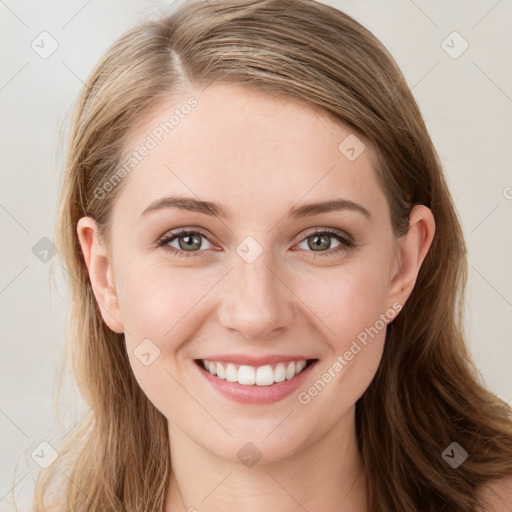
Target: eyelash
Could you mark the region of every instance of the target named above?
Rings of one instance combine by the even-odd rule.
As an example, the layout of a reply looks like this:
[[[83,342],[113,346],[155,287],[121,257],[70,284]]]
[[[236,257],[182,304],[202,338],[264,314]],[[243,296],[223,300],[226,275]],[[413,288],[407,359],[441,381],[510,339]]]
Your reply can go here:
[[[313,257],[323,256],[331,256],[340,252],[349,250],[357,245],[346,236],[335,230],[327,229],[317,229],[307,234],[300,240],[296,243],[301,243],[310,237],[316,235],[329,235],[337,239],[340,243],[339,247],[325,251],[315,252],[317,251],[306,251],[314,253]],[[165,235],[156,242],[156,245],[163,248],[171,253],[180,257],[195,257],[201,255],[205,252],[204,250],[194,251],[184,251],[165,245],[178,238],[184,235],[200,235],[212,243],[204,233],[199,230],[183,230],[173,233],[172,232]]]

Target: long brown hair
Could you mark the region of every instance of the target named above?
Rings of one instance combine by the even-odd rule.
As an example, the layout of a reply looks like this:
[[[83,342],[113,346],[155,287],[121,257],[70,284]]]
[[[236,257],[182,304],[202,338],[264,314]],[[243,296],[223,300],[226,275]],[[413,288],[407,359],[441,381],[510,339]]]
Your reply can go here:
[[[343,12],[311,0],[221,0],[209,2],[193,0],[156,20],[142,22],[115,42],[89,77],[74,111],[56,229],[56,243],[71,280],[72,306],[68,347],[77,383],[91,411],[59,447],[60,457],[38,476],[34,510],[41,512],[51,505],[65,512],[163,511],[171,466],[166,419],[143,394],[131,371],[122,334],[113,333],[103,322],[92,289],[76,233],[77,220],[83,216],[92,216],[107,234],[111,209],[122,183],[100,198],[96,193],[120,167],[125,142],[143,114],[178,90],[221,82],[256,88],[274,95],[299,100],[344,123],[371,144],[376,154],[375,170],[389,203],[394,234],[398,237],[407,231],[409,214],[415,203],[430,207],[437,223],[434,240],[421,268],[414,289],[398,317],[388,327],[383,358],[371,384],[356,404],[358,444],[367,475],[369,504],[372,512],[474,511],[478,489],[486,482],[512,474],[512,413],[508,405],[486,389],[463,341],[463,303],[467,269],[464,238],[442,169],[418,107],[398,66],[382,44],[365,28]],[[455,470],[440,455],[454,441],[470,456]]]

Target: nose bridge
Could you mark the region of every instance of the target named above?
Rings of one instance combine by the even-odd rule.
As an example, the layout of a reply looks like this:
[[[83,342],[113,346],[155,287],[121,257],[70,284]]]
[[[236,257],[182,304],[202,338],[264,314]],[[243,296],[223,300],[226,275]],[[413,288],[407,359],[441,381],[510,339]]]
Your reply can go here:
[[[279,266],[276,262],[271,249],[265,249],[251,237],[247,237],[236,249],[232,268],[222,296],[222,304],[220,314],[220,321],[225,328],[234,329],[239,331],[249,338],[266,338],[276,330],[290,324],[292,316],[292,304],[289,297],[293,296],[277,276]]]

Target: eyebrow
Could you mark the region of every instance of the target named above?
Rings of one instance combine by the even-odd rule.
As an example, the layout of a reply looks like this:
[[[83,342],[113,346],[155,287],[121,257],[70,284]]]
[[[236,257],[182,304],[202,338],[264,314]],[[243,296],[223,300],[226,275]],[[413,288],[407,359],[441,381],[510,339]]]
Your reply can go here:
[[[229,218],[229,212],[220,205],[216,203],[208,201],[204,201],[191,198],[175,196],[170,196],[153,201],[141,214],[143,217],[153,211],[170,208],[176,208],[200,213],[225,219]],[[348,210],[358,212],[364,215],[369,220],[373,219],[370,212],[362,206],[350,200],[344,199],[333,199],[327,201],[305,204],[292,208],[286,215],[286,219],[293,219],[306,217],[334,211]]]

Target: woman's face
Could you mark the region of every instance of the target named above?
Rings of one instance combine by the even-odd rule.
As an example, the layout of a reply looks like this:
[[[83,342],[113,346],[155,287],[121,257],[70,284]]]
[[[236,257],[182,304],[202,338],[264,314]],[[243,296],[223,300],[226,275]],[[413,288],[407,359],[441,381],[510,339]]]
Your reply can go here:
[[[87,218],[81,219],[78,228],[94,288],[105,322],[115,331],[125,333],[127,350],[135,377],[147,396],[172,424],[199,446],[225,459],[236,460],[242,446],[249,442],[259,449],[263,461],[279,460],[315,443],[349,413],[372,380],[381,358],[387,324],[396,316],[409,294],[433,233],[433,220],[424,206],[408,235],[397,241],[392,234],[388,203],[371,166],[371,150],[355,137],[349,127],[329,120],[307,106],[270,97],[258,91],[216,84],[203,91],[193,90],[148,115],[126,150],[137,152],[137,161],[124,178],[112,214],[111,237],[105,247],[96,243],[94,223]],[[220,370],[212,363],[213,372],[228,372],[228,380],[213,375],[201,366],[201,360],[224,362]],[[315,360],[293,378],[292,361]]]

